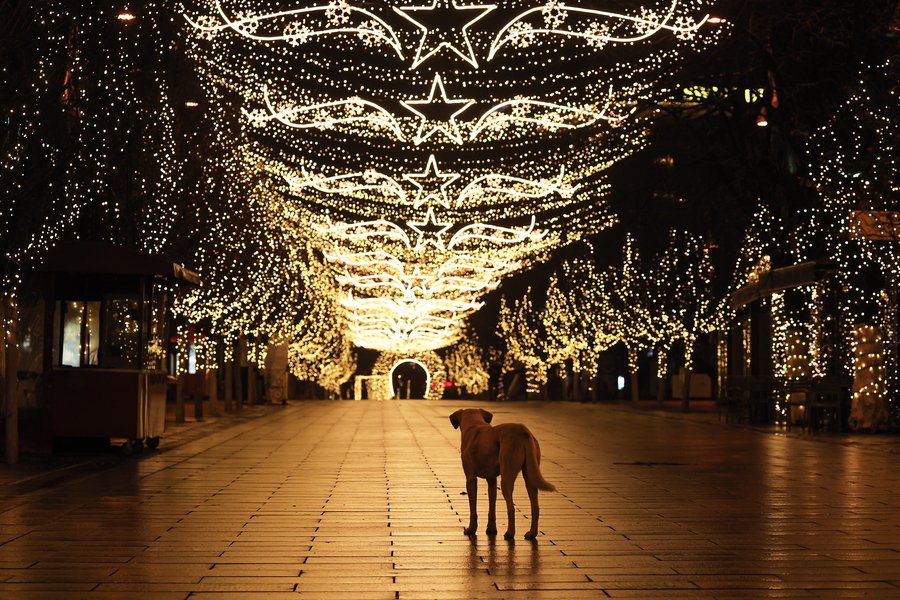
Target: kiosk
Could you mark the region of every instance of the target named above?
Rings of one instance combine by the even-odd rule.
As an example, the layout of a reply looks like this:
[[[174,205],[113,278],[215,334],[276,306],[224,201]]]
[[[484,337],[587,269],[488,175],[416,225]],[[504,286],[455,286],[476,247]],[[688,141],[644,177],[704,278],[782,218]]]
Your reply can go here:
[[[41,274],[45,311],[43,369],[43,400],[49,411],[50,430],[53,437],[107,438],[123,440],[125,453],[140,451],[146,443],[149,448],[156,447],[165,426],[167,384],[170,379],[168,349],[171,295],[176,284],[200,286],[198,275],[163,257],[101,242],[76,241],[61,244],[48,253],[43,264],[38,270]]]

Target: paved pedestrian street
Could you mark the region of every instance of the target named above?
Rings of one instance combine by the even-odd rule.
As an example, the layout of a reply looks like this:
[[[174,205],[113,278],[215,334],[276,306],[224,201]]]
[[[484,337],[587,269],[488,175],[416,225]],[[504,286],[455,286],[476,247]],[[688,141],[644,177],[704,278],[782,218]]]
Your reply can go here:
[[[541,534],[535,543],[524,540],[530,510],[522,479],[516,487],[517,539],[510,543],[501,538],[507,522],[501,496],[498,516],[499,538],[485,535],[487,504],[484,480],[479,481],[480,530],[473,540],[462,535],[469,509],[459,456],[459,435],[447,418],[455,409],[475,403],[440,401],[321,401],[266,408],[264,415],[222,427],[199,428],[179,442],[165,438],[160,448],[42,486],[6,486],[0,489],[0,596],[4,598],[137,598],[142,599],[281,598],[666,598],[900,598],[900,479],[898,438],[814,437],[748,430],[707,419],[607,405],[529,402],[484,404],[495,414],[494,422],[525,422],[541,443],[543,476],[558,487],[558,493],[541,492]]]

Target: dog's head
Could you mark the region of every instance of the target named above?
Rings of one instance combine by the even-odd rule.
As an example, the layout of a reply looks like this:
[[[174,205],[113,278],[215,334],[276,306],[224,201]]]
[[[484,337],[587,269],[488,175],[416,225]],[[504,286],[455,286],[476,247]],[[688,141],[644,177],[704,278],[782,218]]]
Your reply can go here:
[[[493,417],[492,413],[480,408],[476,409],[461,409],[448,416],[455,430],[459,428],[462,422],[462,418],[466,415],[470,415],[476,419],[480,419],[485,423],[490,423]]]

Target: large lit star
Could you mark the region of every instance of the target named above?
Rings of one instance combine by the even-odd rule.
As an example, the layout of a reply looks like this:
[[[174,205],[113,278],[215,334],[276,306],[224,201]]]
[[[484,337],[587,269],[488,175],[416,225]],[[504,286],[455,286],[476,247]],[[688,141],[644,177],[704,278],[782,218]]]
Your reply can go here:
[[[439,173],[435,155],[430,155],[424,171],[418,174],[409,173],[403,174],[403,178],[410,182],[418,188],[414,202],[414,208],[418,208],[432,199],[436,200],[443,208],[450,208],[450,202],[447,196],[446,188],[461,176],[457,173]]]
[[[497,7],[493,4],[487,5],[459,6],[454,0],[434,0],[430,6],[393,7],[395,11],[421,29],[421,36],[415,57],[411,68],[415,69],[423,62],[437,53],[443,48],[447,48],[474,67],[479,67],[468,34],[468,28]]]
[[[442,78],[438,73],[434,79],[427,99],[402,101],[401,104],[420,118],[420,122],[413,142],[418,145],[430,138],[435,132],[440,131],[457,144],[463,143],[455,118],[475,102],[470,99],[448,99]],[[430,122],[430,128],[426,133],[425,130]],[[441,95],[438,99],[438,90]]]
[[[414,245],[414,249],[418,251],[430,244],[439,250],[445,250],[445,245],[442,235],[450,229],[453,223],[443,222],[437,222],[433,207],[428,208],[423,222],[409,221],[406,224],[417,233],[418,237]]]

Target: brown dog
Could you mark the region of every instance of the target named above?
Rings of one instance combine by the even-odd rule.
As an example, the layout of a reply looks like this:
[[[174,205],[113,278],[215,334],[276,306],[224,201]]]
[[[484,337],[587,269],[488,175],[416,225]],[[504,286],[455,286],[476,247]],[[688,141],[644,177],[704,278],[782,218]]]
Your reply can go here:
[[[501,488],[508,510],[508,528],[504,535],[507,540],[515,537],[515,517],[513,499],[513,489],[518,473],[522,472],[531,505],[531,527],[524,539],[533,539],[537,536],[539,515],[538,490],[555,491],[555,487],[543,479],[540,470],[540,448],[538,442],[528,429],[522,424],[501,424],[495,427],[490,426],[493,414],[483,409],[462,409],[455,412],[449,417],[453,427],[461,430],[461,456],[465,477],[470,510],[469,526],[463,531],[467,535],[474,535],[477,528],[477,477],[485,478],[488,487],[489,509],[486,533],[491,536],[497,533],[496,518],[497,476],[501,476]]]

